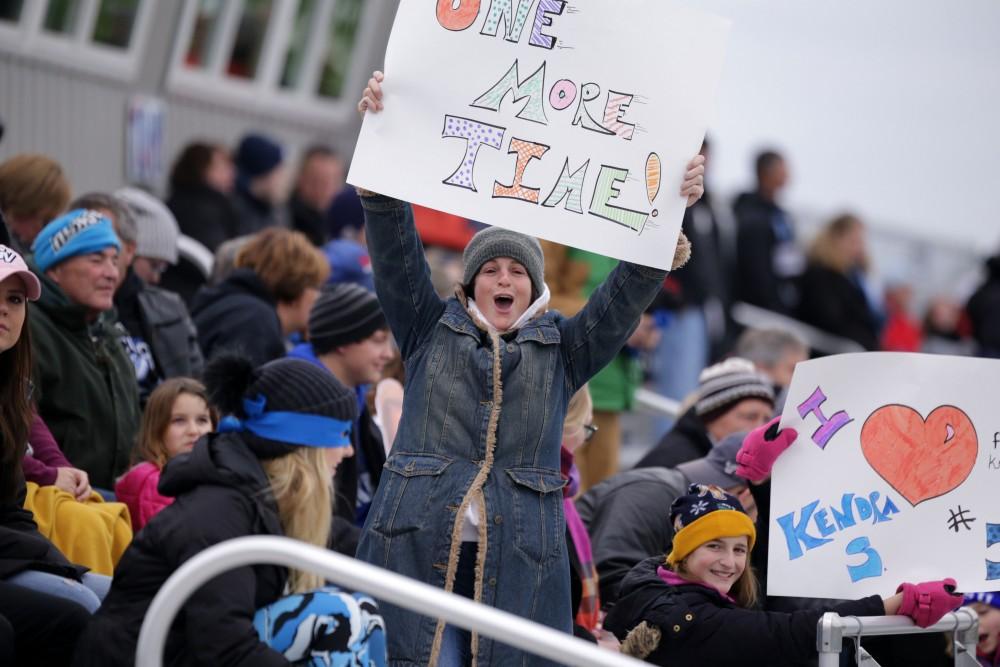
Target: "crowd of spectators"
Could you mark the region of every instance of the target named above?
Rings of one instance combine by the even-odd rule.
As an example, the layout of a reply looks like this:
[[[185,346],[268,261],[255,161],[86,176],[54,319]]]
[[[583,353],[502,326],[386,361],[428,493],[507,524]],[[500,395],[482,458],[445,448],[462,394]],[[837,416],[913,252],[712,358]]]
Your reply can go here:
[[[650,302],[615,305],[603,285],[621,269],[614,259],[502,232],[480,232],[477,223],[355,191],[344,184],[345,164],[331,147],[306,147],[293,177],[284,146],[264,134],[248,134],[232,150],[217,142],[192,142],[176,156],[165,199],[127,185],[73,197],[72,179],[51,156],[24,154],[0,162],[0,402],[0,661],[4,664],[129,664],[142,614],[156,590],[180,563],[212,543],[243,534],[283,534],[423,577],[454,591],[510,610],[523,581],[483,590],[485,520],[499,527],[510,508],[510,542],[529,555],[546,545],[522,545],[516,507],[559,490],[567,569],[547,566],[548,553],[529,558],[542,577],[568,574],[572,608],[564,620],[580,636],[666,665],[689,657],[632,635],[638,622],[655,622],[645,590],[668,596],[690,552],[679,552],[675,538],[691,520],[689,485],[718,486],[722,506],[736,498],[751,527],[767,504],[735,467],[744,439],[780,413],[795,364],[818,352],[797,334],[779,328],[742,330],[732,317],[732,304],[742,301],[803,322],[869,350],[926,351],[1000,358],[1000,254],[987,260],[982,285],[963,303],[937,295],[920,318],[905,283],[878,290],[863,220],[853,213],[835,216],[806,246],[780,197],[790,171],[784,156],[767,150],[756,159],[756,186],[733,201],[734,235],[720,223],[726,205],[708,190],[687,209],[682,228],[694,251],[687,266],[666,276],[639,271],[629,278],[649,287]],[[395,622],[419,655],[463,665],[447,648],[470,642],[449,626],[417,625],[389,606],[388,636],[375,602],[283,568],[246,568],[214,581],[187,603],[186,629],[172,629],[167,648],[171,660],[208,659],[215,664],[287,664],[303,657],[274,620],[294,609],[299,626],[336,613],[351,618],[351,636],[330,650],[384,665],[386,640],[393,655]],[[569,339],[602,298],[623,312],[605,338],[593,338],[562,386],[562,430],[542,419],[541,385],[515,381],[483,389],[460,373],[536,354],[523,340]],[[562,444],[560,465],[552,480],[506,458],[512,506],[487,506],[483,496],[493,458],[471,448],[448,469],[437,449],[457,436],[505,445],[514,432],[496,433],[500,393]],[[620,470],[621,416],[634,410],[637,388],[643,384],[681,404],[678,415],[657,421],[636,469]],[[449,534],[470,531],[449,554],[415,536],[405,557],[384,547],[408,531],[397,520],[406,513],[422,526],[432,499]],[[413,236],[366,235],[361,216],[380,221],[394,205],[411,212]],[[503,281],[525,282],[525,306],[562,314],[551,320],[493,326],[521,297]],[[945,648],[934,639],[907,665],[943,665]],[[501,286],[496,309],[479,293],[481,271]],[[893,599],[848,608],[905,613],[906,601]],[[1000,606],[993,596],[975,599],[986,628]],[[666,571],[638,571],[649,556],[672,554]],[[505,346],[505,359],[476,356],[522,328]],[[418,435],[425,451],[398,454],[392,446]],[[404,402],[407,375],[424,396]],[[996,627],[980,648],[996,657]],[[600,621],[622,598],[623,603],[604,630]],[[467,503],[459,483],[480,485]],[[803,633],[804,617],[795,617],[787,632]],[[336,633],[310,626],[320,640]],[[337,437],[317,437],[319,425]]]

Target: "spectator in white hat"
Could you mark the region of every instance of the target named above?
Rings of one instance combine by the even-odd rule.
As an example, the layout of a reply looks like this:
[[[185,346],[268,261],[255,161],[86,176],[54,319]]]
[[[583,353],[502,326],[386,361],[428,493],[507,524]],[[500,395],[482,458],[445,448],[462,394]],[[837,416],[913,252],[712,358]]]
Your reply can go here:
[[[159,284],[161,275],[169,266],[177,264],[179,229],[178,222],[168,207],[157,198],[142,190],[130,187],[117,190],[114,195],[130,209],[137,230],[135,257],[132,268],[145,283],[153,285]]]

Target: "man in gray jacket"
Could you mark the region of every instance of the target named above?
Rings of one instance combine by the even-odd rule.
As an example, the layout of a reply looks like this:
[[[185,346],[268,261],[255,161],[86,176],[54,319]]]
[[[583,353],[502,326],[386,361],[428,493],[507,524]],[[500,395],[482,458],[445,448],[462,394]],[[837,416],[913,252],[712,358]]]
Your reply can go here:
[[[674,500],[685,493],[688,486],[693,483],[717,485],[738,497],[751,517],[756,521],[756,510],[745,479],[736,476],[736,455],[742,443],[742,434],[725,439],[704,457],[684,463],[673,468],[653,467],[636,469],[618,474],[593,487],[575,502],[590,536],[594,561],[598,572],[601,604],[606,608],[617,602],[619,585],[627,573],[639,562],[651,556],[665,554],[670,551],[674,530],[669,519],[670,507]]]

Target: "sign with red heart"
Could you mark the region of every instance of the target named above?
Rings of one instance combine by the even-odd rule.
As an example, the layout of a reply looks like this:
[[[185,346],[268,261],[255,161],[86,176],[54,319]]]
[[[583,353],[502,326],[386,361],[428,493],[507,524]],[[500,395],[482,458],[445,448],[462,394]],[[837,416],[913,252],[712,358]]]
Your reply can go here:
[[[948,405],[936,407],[925,419],[910,406],[896,404],[880,407],[869,416],[861,429],[861,446],[864,457],[878,474],[913,506],[926,500],[944,495],[961,485],[970,474],[978,456],[978,439],[976,431],[969,417],[959,408]]]

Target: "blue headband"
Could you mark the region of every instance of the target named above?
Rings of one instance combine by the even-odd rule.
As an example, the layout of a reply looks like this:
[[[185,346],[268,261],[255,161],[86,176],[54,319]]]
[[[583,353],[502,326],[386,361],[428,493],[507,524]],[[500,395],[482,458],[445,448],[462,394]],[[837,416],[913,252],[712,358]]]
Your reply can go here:
[[[111,246],[120,251],[121,245],[109,219],[97,211],[81,209],[76,209],[57,218],[46,225],[36,238],[32,246],[35,263],[42,272],[66,260],[76,256],[100,252]]]
[[[351,446],[351,422],[318,415],[282,411],[265,412],[266,397],[260,396],[256,399],[243,399],[243,406],[248,418],[241,420],[233,416],[228,416],[221,420],[218,429],[219,433],[248,431],[260,437],[292,445],[325,448],[337,448]]]

